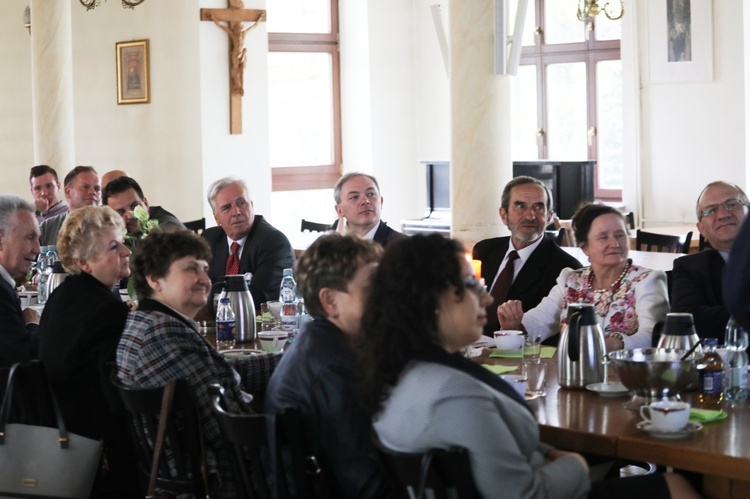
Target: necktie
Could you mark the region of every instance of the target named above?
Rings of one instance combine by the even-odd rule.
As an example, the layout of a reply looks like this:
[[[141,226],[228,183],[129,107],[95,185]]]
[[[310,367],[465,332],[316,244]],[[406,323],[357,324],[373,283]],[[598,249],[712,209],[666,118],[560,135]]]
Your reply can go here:
[[[485,327],[485,333],[491,335],[493,331],[498,330],[500,327],[497,317],[497,307],[507,300],[508,294],[513,281],[514,273],[514,261],[519,258],[518,253],[514,250],[508,254],[507,262],[497,279],[490,293],[493,298],[493,303],[487,309],[487,323]]]
[[[239,254],[240,246],[237,242],[233,242],[231,246],[231,253],[226,263],[225,271],[225,275],[235,275],[239,273],[240,262],[239,261]]]

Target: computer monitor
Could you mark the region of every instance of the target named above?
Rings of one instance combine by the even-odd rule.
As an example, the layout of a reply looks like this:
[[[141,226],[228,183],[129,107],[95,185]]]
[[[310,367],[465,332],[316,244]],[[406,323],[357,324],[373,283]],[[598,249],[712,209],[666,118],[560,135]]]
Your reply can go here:
[[[451,210],[450,172],[450,163],[447,161],[421,161],[425,168],[426,201],[425,218],[431,218],[449,215]]]

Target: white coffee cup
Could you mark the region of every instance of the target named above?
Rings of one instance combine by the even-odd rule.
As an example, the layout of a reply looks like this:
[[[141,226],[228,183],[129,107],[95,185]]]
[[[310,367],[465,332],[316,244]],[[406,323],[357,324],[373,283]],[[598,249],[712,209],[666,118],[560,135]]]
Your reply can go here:
[[[685,402],[667,401],[658,401],[640,408],[640,413],[643,419],[650,422],[653,430],[664,432],[673,432],[681,430],[687,426],[690,414],[690,404]]]
[[[525,335],[523,331],[513,330],[500,330],[494,332],[494,337],[496,348],[499,350],[514,350],[523,348]]]
[[[289,334],[288,332],[280,330],[273,330],[269,331],[261,331],[257,333],[257,335],[263,350],[268,353],[277,353],[282,350],[288,338]]]
[[[499,376],[513,387],[523,398],[527,390],[527,381],[525,375],[513,374],[504,374]]]

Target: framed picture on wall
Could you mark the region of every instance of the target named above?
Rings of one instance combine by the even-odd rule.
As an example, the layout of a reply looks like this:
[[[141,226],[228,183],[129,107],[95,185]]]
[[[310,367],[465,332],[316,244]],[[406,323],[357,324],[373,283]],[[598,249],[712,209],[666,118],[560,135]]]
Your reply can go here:
[[[649,0],[648,5],[649,41],[648,39],[650,82],[655,83],[698,82],[708,82],[713,80],[713,45],[712,0]]]
[[[127,104],[150,103],[149,58],[149,40],[138,40],[137,41],[121,42],[116,42],[117,104]]]

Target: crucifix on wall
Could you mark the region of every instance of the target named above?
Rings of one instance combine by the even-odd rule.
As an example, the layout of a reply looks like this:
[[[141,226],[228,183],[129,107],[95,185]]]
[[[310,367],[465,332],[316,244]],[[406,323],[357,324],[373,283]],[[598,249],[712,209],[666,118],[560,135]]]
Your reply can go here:
[[[200,9],[200,20],[205,21],[212,21],[229,36],[230,54],[230,134],[242,134],[242,96],[244,95],[243,78],[246,61],[246,49],[243,44],[246,34],[265,21],[266,10],[257,9],[244,9],[243,0],[229,0],[227,9],[210,9],[204,8]],[[244,27],[242,22],[253,22],[250,26]]]

